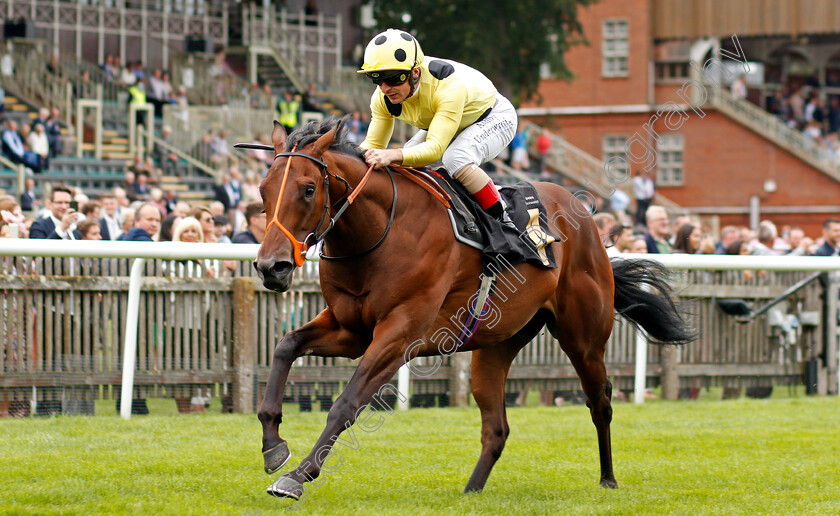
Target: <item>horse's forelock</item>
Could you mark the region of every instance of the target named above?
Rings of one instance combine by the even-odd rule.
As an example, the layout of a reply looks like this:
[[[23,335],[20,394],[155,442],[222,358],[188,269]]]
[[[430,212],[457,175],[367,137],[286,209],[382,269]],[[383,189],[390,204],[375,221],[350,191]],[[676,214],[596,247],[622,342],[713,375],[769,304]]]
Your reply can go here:
[[[322,136],[334,128],[342,119],[338,117],[332,116],[325,119],[321,122],[311,121],[294,131],[288,138],[286,144],[286,150],[290,152],[297,142],[297,150],[299,150],[314,142]],[[345,123],[338,133],[330,148],[351,155],[356,156],[361,158],[363,151],[353,142],[347,138],[347,129],[348,125]]]

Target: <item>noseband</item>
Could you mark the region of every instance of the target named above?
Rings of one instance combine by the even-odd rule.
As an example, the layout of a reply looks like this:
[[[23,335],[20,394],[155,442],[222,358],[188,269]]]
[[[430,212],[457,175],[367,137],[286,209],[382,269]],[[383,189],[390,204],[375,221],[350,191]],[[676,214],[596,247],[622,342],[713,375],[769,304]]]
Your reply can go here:
[[[371,165],[355,189],[342,177],[330,172],[326,162],[309,154],[296,151],[298,143],[295,143],[291,151],[277,153],[274,157],[275,161],[279,157],[288,157],[280,190],[272,219],[267,224],[265,232],[267,234],[273,224],[290,240],[293,247],[293,254],[296,266],[300,267],[304,263],[307,251],[310,247],[319,243],[334,226],[336,221],[353,202],[365,185],[373,169]],[[291,158],[296,156],[302,157],[312,161],[319,165],[324,174],[324,210],[318,224],[313,232],[309,233],[303,242],[298,241],[294,236],[278,219],[282,199],[291,164]],[[320,257],[326,260],[339,260],[359,257],[368,254],[380,246],[389,232],[393,222],[396,208],[397,194],[396,184],[390,170],[386,169],[393,187],[393,200],[389,220],[383,235],[373,246],[364,251],[350,255],[333,257],[327,256],[321,250]],[[330,215],[329,182],[330,176],[345,184],[345,192],[335,204],[344,200],[344,204],[339,208],[334,217]],[[271,147],[257,144],[235,144],[235,148],[253,148],[265,150],[275,150]],[[321,231],[321,226],[329,219],[327,226]]]

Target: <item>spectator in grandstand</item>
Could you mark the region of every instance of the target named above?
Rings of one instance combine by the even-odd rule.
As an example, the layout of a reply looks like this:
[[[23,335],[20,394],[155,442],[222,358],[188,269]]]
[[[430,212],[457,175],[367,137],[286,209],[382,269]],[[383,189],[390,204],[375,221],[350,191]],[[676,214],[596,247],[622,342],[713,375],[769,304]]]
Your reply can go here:
[[[213,219],[214,215],[207,206],[201,205],[195,205],[188,211],[188,217],[193,217],[200,222],[204,241],[208,243],[215,243],[216,241],[214,234],[215,225]]]
[[[34,190],[34,179],[31,177],[25,177],[25,187],[20,196],[20,206],[22,210],[27,212],[35,210],[42,203],[37,197]]]
[[[310,112],[319,112],[323,113],[323,109],[317,97],[316,87],[315,83],[310,82],[307,91],[302,96],[302,110]]]
[[[187,215],[190,209],[190,205],[185,201],[177,201],[173,213],[177,214],[183,218],[187,217]]]
[[[61,132],[63,125],[60,119],[60,111],[57,107],[53,107],[50,111],[49,119],[48,117],[43,125],[47,134],[51,157],[59,156],[63,154],[63,142],[61,138]]]
[[[216,168],[229,166],[230,154],[230,145],[227,140],[228,132],[226,129],[221,129],[212,139],[210,145],[211,154],[210,155],[210,164]]]
[[[804,231],[800,228],[796,227],[789,231],[786,239],[790,249],[789,254],[793,256],[806,256],[810,254],[811,248],[814,244],[813,240],[805,235]]]
[[[637,204],[635,221],[637,225],[644,225],[646,222],[646,212],[655,195],[655,186],[653,180],[641,170],[637,170],[636,174],[632,179],[635,200]]]
[[[128,241],[153,241],[153,237],[157,234],[160,228],[161,220],[161,213],[157,206],[152,203],[143,203],[137,210],[134,222],[134,226],[126,233],[120,236],[117,240]]]
[[[283,96],[278,103],[278,120],[284,127],[287,133],[290,134],[297,126],[300,107],[300,102],[294,98],[292,92],[288,89],[283,92]]]
[[[224,208],[224,213],[226,214],[235,208],[242,198],[242,189],[240,180],[241,176],[236,166],[231,166],[226,174],[222,174],[221,184],[215,186],[215,199],[223,204]]]
[[[805,102],[806,95],[804,87],[800,87],[790,98],[790,104],[792,116],[795,124],[795,127],[800,130],[804,127],[805,121]]]
[[[76,223],[81,219],[81,214],[75,210],[70,208],[73,193],[70,188],[62,184],[57,184],[52,187],[51,195],[47,203],[47,216],[36,221],[31,225],[29,238],[38,239],[54,239],[77,240],[81,239],[81,235],[76,229]]]
[[[155,68],[151,76],[148,80],[147,100],[154,105],[155,116],[160,117],[162,116],[162,107],[166,99],[166,94],[163,82],[163,71],[159,68]]]
[[[216,215],[213,217],[214,227],[214,235],[218,243],[232,243],[229,235],[230,229],[230,224],[227,218],[223,215]]]
[[[83,240],[102,240],[101,228],[97,220],[93,219],[87,219],[78,224],[78,229]]]
[[[39,156],[41,160],[43,170],[48,170],[50,153],[48,136],[45,131],[44,125],[40,123],[36,123],[26,139],[30,150]]]
[[[772,255],[778,254],[773,251],[773,246],[778,233],[775,224],[769,221],[762,221],[759,226],[757,237],[757,241],[750,243],[750,254],[759,256]]]
[[[82,70],[73,85],[73,92],[76,99],[96,99],[96,84],[91,80],[89,70]]]
[[[598,228],[599,238],[604,245],[609,245],[610,241],[609,235],[612,228],[616,222],[616,218],[611,213],[605,212],[599,212],[592,216],[592,218]]]
[[[354,111],[351,115],[351,117],[348,122],[347,138],[354,143],[359,144],[364,140],[367,128],[365,126],[362,121],[362,114],[358,111]]]
[[[610,210],[614,213],[617,219],[622,220],[628,218],[627,211],[630,205],[630,196],[620,187],[616,187],[612,195],[610,196],[609,203]]]
[[[162,193],[163,211],[168,214],[175,212],[177,207],[178,201],[175,191],[170,188],[163,188]]]
[[[144,173],[139,173],[141,174],[136,175],[135,181],[132,186],[132,190],[131,191],[135,199],[140,200],[144,200],[149,199],[150,193],[150,188],[148,184],[149,180],[148,175]]]
[[[810,99],[806,105],[804,115],[806,123],[817,122],[817,126],[821,128],[825,117],[822,101],[817,91],[813,91]]]
[[[150,193],[149,197],[150,201],[158,207],[164,217],[169,213],[167,209],[167,204],[163,196],[163,190],[157,187],[150,188]]]
[[[261,243],[265,235],[266,221],[266,215],[263,208],[263,203],[260,201],[253,201],[246,206],[245,211],[245,218],[248,226],[242,231],[235,234],[232,240],[233,243],[253,243],[257,244]]]
[[[699,227],[689,223],[684,224],[677,230],[673,247],[672,253],[693,254],[698,254],[700,250],[701,232]]]
[[[119,221],[119,208],[118,201],[114,195],[104,194],[97,197],[103,209],[102,217],[99,219],[103,239],[108,240],[115,240],[123,233]]]
[[[177,165],[179,160],[178,156],[161,145],[155,145],[152,154],[153,160],[163,175],[177,175]],[[165,124],[161,130],[161,140],[170,145],[173,145],[171,138],[171,127]]]
[[[194,217],[190,216],[185,218],[178,223],[175,227],[172,238],[173,242],[201,243],[206,239],[200,222]],[[216,260],[190,260],[188,261],[179,262],[178,274],[182,276],[193,277],[202,275],[211,278],[216,276]]]
[[[647,252],[654,254],[670,254],[673,250],[668,240],[669,236],[669,227],[668,223],[669,219],[666,211],[663,207],[656,205],[651,205],[645,214],[648,231],[644,238],[647,244]]]
[[[840,253],[840,220],[832,218],[828,218],[823,224],[822,229],[822,234],[824,242],[813,252],[812,256],[838,256]]]
[[[172,241],[174,229],[183,218],[177,214],[171,213],[164,218],[161,224],[159,242]]]
[[[128,90],[130,96],[128,104],[129,104],[129,111],[132,104],[140,107],[147,105],[147,92],[145,79],[138,79],[136,83],[131,85]],[[135,116],[136,125],[137,124],[145,127],[147,122],[146,119],[146,110],[137,110]]]
[[[101,204],[96,201],[87,201],[80,205],[80,211],[82,215],[85,220],[93,220],[98,222],[101,217]]]
[[[743,74],[734,81],[731,87],[731,94],[734,99],[737,100],[745,99],[747,96],[747,83],[746,78]]]
[[[628,252],[634,240],[633,229],[631,225],[620,222],[615,222],[610,229],[609,238],[610,245],[607,248],[607,254],[611,257]]]
[[[740,232],[738,228],[734,226],[726,226],[720,230],[720,240],[715,247],[715,254],[727,254],[727,248],[735,241],[739,239]]]
[[[260,175],[256,172],[252,170],[248,170],[245,175],[245,180],[242,184],[241,189],[241,200],[247,204],[253,202],[261,200],[261,196],[259,190],[260,182]]]
[[[50,117],[50,109],[46,107],[41,107],[38,112],[38,116],[31,122],[30,126],[34,129],[35,125],[40,123],[46,127],[48,118]]]
[[[543,129],[538,137],[536,141],[536,147],[539,154],[539,171],[540,175],[547,175],[547,158],[551,148],[552,142],[549,131],[547,129]]]
[[[509,145],[511,154],[511,166],[517,170],[527,170],[530,166],[528,155],[528,150],[527,133],[524,122],[520,122],[518,130],[515,134],[514,137]]]
[[[266,82],[262,85],[261,92],[261,98],[259,102],[259,109],[272,110],[276,107],[276,100],[271,88],[271,83]]]
[[[121,235],[127,233],[132,228],[134,224],[135,214],[135,209],[128,207],[121,209],[119,220],[121,231]],[[115,240],[119,240],[119,237],[115,239]]]
[[[18,131],[18,126],[15,120],[5,120],[1,121],[4,128],[2,135],[2,146],[3,154],[13,162],[24,165],[29,168],[34,172],[40,172],[42,169],[41,157],[31,151],[26,149]]]
[[[99,66],[105,76],[105,78],[111,81],[115,81],[117,79],[116,70],[114,64],[114,54],[106,54],[102,65]]]
[[[636,235],[629,249],[628,253],[643,254],[647,254],[648,250],[648,245],[646,240],[643,235]]]

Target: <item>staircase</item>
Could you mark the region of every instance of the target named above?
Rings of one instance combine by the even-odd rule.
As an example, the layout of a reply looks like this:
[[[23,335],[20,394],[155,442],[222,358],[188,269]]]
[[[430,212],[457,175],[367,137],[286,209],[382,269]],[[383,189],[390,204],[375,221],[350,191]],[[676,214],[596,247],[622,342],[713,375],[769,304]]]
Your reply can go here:
[[[604,168],[604,162],[571,144],[565,139],[553,133],[549,133],[552,142],[547,159],[547,167],[558,172],[578,185],[584,186],[588,183],[597,185],[603,191],[610,191],[617,186],[606,179]],[[656,192],[653,203],[672,209],[681,209],[680,205]],[[529,135],[539,135],[542,131],[542,127],[529,122],[526,127]],[[539,159],[539,155],[534,146],[529,146],[532,159]]]
[[[706,90],[714,93],[710,95],[712,105],[721,113],[774,143],[827,175],[836,181],[840,181],[840,167],[823,156],[816,142],[799,131],[792,129],[775,116],[748,101],[734,99],[730,93],[723,88],[715,88],[711,87]]]

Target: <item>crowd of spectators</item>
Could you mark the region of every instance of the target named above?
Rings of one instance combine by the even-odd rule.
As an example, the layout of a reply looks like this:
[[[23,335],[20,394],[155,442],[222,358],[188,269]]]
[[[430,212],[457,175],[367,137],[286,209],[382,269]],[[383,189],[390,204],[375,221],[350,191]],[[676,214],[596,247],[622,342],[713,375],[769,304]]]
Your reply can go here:
[[[30,173],[38,173],[49,170],[50,158],[63,154],[63,143],[61,139],[61,131],[62,125],[59,108],[41,108],[36,118],[27,124],[20,124],[16,119],[4,117],[0,118],[0,140],[2,144],[2,152],[4,156],[14,163],[24,165]]]
[[[42,201],[34,195],[32,178],[27,178],[27,188],[22,197],[27,199],[27,211],[11,195],[0,196],[0,238],[16,237],[21,238],[75,240],[171,241],[218,243],[260,243],[265,233],[266,221],[261,200],[251,200],[247,203],[234,193],[235,203],[218,201],[190,206],[187,202],[170,199],[171,203],[159,203],[149,199],[131,200],[123,187],[115,187],[111,192],[99,195],[93,201],[78,189],[61,184],[53,185],[47,198]],[[235,268],[235,262],[225,262],[213,266],[214,275],[230,274]],[[231,190],[223,188],[224,195],[230,195]],[[197,224],[197,231],[187,229]]]

